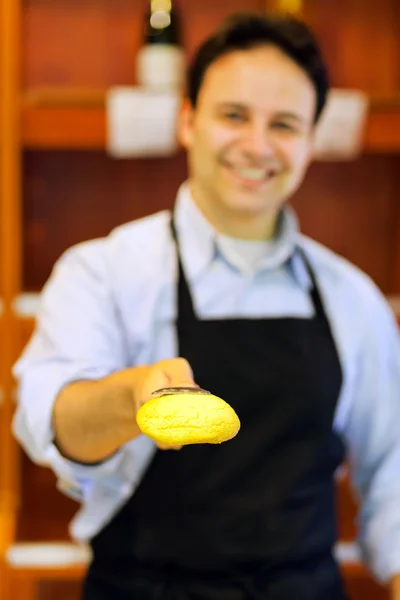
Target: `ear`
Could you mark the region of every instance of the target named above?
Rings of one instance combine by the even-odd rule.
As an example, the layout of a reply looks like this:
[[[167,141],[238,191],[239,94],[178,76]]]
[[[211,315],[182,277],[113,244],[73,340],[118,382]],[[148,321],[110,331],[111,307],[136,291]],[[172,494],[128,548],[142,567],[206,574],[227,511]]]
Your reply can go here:
[[[187,150],[191,147],[193,138],[193,132],[194,110],[189,100],[188,99],[184,99],[180,107],[178,118],[178,136],[180,144]]]

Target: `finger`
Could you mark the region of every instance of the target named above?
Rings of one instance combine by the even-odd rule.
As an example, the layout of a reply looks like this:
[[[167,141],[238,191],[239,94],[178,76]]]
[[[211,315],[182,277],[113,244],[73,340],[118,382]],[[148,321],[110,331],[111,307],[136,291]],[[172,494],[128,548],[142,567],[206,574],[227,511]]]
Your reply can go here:
[[[175,363],[180,370],[182,370],[182,373],[186,373],[186,374],[192,381],[194,377],[193,372],[193,371],[190,364],[189,363],[186,359],[182,357],[177,357],[179,358],[175,359]]]
[[[172,387],[182,386],[193,387],[199,387],[194,381],[193,376],[193,372],[187,360],[183,358],[177,358],[169,361],[165,361],[163,366],[163,370],[168,379],[168,385]]]
[[[157,444],[157,447],[162,450],[176,450],[176,451],[181,449],[183,447],[181,446],[172,446],[160,444]]]

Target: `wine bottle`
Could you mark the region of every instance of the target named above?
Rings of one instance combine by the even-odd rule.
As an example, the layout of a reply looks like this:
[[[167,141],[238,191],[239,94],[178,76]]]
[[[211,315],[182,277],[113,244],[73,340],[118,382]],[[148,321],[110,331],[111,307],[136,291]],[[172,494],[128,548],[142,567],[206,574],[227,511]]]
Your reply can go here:
[[[139,51],[137,58],[137,78],[139,85],[156,90],[171,90],[180,91],[184,84],[185,57],[181,42],[181,35],[178,11],[172,4],[171,0],[150,0],[148,9],[145,19],[144,35],[143,44]]]

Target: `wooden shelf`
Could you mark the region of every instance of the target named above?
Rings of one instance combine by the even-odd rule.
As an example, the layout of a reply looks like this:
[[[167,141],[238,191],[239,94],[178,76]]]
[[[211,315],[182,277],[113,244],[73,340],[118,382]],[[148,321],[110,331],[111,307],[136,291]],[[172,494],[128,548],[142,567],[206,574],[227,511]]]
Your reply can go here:
[[[73,90],[39,89],[26,93],[22,100],[21,123],[21,133],[22,143],[25,148],[48,149],[76,149],[99,150],[105,148],[106,140],[105,95],[104,90]]]
[[[400,152],[400,95],[391,99],[372,99],[369,117],[367,123],[364,141],[364,147],[366,152],[380,153]]]
[[[76,149],[101,150],[106,147],[105,90],[55,89],[44,88],[26,92],[22,99],[21,116],[21,133],[22,143],[25,148],[38,149]],[[393,98],[373,98],[365,132],[364,149],[366,153],[381,153],[400,152],[400,95]]]

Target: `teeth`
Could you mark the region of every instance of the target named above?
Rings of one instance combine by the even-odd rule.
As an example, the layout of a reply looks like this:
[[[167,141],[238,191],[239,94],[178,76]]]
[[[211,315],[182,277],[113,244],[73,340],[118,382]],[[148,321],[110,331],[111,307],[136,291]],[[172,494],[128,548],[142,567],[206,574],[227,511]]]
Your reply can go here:
[[[236,169],[236,172],[242,177],[248,179],[255,180],[259,181],[265,178],[266,174],[265,170],[263,169]]]

